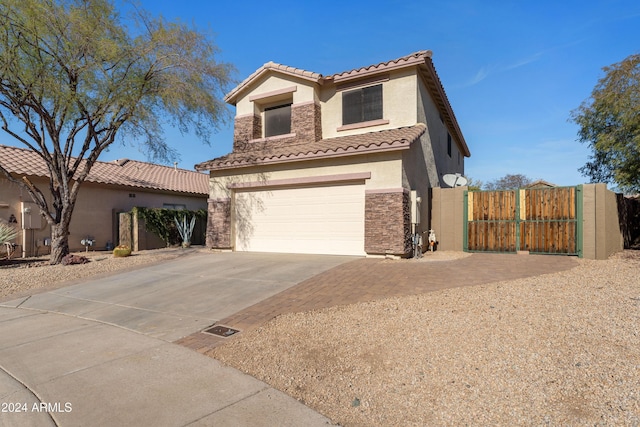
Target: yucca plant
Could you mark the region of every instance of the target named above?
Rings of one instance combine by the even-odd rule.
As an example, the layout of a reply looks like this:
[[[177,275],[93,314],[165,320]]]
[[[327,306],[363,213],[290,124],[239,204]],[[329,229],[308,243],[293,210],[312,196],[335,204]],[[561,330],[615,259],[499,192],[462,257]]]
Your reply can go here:
[[[16,238],[18,234],[18,230],[11,226],[7,224],[3,223],[0,222],[0,244],[2,244],[7,243]]]
[[[182,239],[182,246],[186,247],[190,246],[191,242],[191,238],[195,224],[196,219],[195,215],[192,217],[189,225],[187,225],[187,214],[182,219],[180,222],[175,216],[174,218],[178,231]]]

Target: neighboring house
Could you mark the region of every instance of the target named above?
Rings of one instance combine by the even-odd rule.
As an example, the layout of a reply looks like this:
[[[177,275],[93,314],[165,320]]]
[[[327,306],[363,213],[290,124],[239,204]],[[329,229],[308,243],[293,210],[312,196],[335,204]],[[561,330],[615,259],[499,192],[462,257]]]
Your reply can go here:
[[[552,188],[557,187],[557,185],[546,181],[541,179],[534,181],[524,187],[525,188],[529,189],[538,188]]]
[[[196,172],[132,160],[122,159],[111,162],[96,162],[86,180],[81,187],[70,225],[69,245],[72,251],[84,250],[81,240],[90,237],[96,240],[93,249],[105,249],[109,242],[113,245],[118,245],[118,213],[128,211],[135,207],[152,207],[195,210],[207,208],[207,197],[209,190],[208,175]],[[0,221],[9,222],[22,231],[16,240],[22,256],[30,256],[49,252],[45,245],[51,234],[46,220],[39,214],[39,209],[25,190],[0,175]],[[0,145],[0,164],[17,178],[25,176],[46,195],[50,204],[48,171],[46,165],[38,155],[30,150]]]
[[[228,94],[224,99],[236,108],[233,150],[230,154],[195,165],[197,170],[210,172],[211,188],[208,211],[207,246],[215,248],[248,251],[366,255],[408,255],[411,247],[412,222],[418,222],[418,215],[411,215],[412,205],[418,207],[420,222],[416,227],[421,234],[429,229],[430,188],[442,185],[442,175],[449,173],[464,173],[464,160],[470,153],[431,59],[432,51],[421,51],[398,59],[327,76],[270,62],[261,67]],[[415,203],[417,195],[423,203]]]

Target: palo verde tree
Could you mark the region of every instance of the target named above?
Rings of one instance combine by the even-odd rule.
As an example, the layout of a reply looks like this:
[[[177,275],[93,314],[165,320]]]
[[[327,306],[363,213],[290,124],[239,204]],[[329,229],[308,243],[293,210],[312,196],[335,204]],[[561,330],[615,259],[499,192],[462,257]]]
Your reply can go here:
[[[591,97],[582,103],[580,107],[571,112],[571,119],[579,126],[578,137],[580,142],[587,143],[592,151],[589,161],[579,171],[593,182],[615,183],[622,191],[635,192],[640,191],[640,54],[634,54],[618,63],[603,68],[605,75],[598,82],[592,92]]]
[[[51,228],[52,245],[51,263],[56,264],[69,252],[68,231],[79,190],[101,153],[118,139],[130,137],[147,150],[150,159],[169,162],[177,152],[162,139],[162,126],[171,124],[184,132],[192,132],[207,143],[209,133],[229,115],[220,99],[229,81],[231,65],[216,62],[217,48],[206,35],[184,25],[153,17],[130,4],[131,15],[121,16],[110,0],[1,0],[0,5],[0,123],[3,131],[37,154],[47,166],[50,178],[48,192],[35,186],[27,179],[16,179],[0,164],[0,173],[29,193]]]

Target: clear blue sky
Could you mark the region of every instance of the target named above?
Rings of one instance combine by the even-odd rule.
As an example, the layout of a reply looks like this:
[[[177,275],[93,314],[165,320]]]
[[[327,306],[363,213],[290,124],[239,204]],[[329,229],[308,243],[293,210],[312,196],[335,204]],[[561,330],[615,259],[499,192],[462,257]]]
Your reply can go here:
[[[220,50],[219,61],[233,63],[238,71],[233,77],[240,82],[267,61],[272,61],[327,75],[400,57],[419,50],[432,49],[435,65],[472,154],[465,162],[466,176],[486,182],[511,173],[521,173],[533,179],[540,178],[561,185],[572,185],[588,181],[577,171],[588,159],[588,148],[576,141],[577,126],[569,122],[570,112],[589,96],[602,72],[602,68],[640,51],[640,4],[637,0],[497,1],[493,0],[409,1],[361,1],[323,2],[279,1],[142,0],[142,5],[154,14],[161,14],[169,20],[179,19],[211,33]],[[181,152],[180,167],[192,169],[194,164],[228,153],[231,149],[233,124],[229,124],[212,137],[212,146],[206,146],[189,136],[184,137],[169,128],[166,139]],[[130,147],[115,146],[100,159],[109,160],[124,157],[146,160],[145,155]],[[12,144],[3,134],[0,143]]]

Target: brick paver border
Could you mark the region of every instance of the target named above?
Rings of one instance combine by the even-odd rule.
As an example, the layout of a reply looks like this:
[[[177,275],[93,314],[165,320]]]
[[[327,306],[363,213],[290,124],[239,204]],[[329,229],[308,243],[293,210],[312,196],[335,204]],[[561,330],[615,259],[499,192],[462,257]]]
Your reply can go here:
[[[472,286],[499,281],[511,280],[567,270],[577,265],[576,257],[543,255],[521,255],[476,253],[462,259],[445,261],[407,260],[395,260],[363,258],[339,265],[215,323],[243,331],[258,327],[281,314],[314,310],[339,305],[345,305],[393,297],[411,295],[462,286]],[[201,332],[180,339],[175,342],[204,354],[240,334],[225,338]]]

